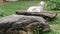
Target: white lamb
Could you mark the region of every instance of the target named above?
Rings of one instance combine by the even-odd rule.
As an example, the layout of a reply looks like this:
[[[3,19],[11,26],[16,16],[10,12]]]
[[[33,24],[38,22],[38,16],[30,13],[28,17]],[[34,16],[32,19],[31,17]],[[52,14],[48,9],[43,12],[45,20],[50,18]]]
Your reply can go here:
[[[39,6],[33,6],[28,8],[27,11],[28,12],[42,12],[44,8],[45,4],[45,3],[46,2],[42,1],[37,5]]]

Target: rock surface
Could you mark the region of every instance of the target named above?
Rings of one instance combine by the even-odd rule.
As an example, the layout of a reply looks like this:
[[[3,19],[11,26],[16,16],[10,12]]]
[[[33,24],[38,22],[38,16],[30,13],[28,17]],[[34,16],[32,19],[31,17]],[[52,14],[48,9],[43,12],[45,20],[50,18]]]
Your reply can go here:
[[[50,29],[48,24],[46,24],[45,19],[43,17],[37,16],[32,16],[20,15],[15,14],[11,15],[4,17],[0,19],[0,29],[3,33],[4,33],[8,32],[6,33],[11,32],[10,34],[12,34],[13,30],[23,30],[27,32],[29,32],[33,34],[32,32],[36,27],[39,23],[40,24],[43,26],[43,30],[49,31],[48,30]],[[3,30],[4,31],[2,31],[2,30]]]

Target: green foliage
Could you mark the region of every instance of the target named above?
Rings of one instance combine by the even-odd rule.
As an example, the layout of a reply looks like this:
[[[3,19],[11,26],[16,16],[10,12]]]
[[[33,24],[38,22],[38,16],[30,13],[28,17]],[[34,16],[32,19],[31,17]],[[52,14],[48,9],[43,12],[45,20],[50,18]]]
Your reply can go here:
[[[51,0],[47,2],[49,3],[48,4],[47,8],[50,9],[56,10],[60,10],[60,0]]]
[[[40,1],[38,0],[18,0],[21,1]]]
[[[4,11],[4,16],[7,16],[13,14],[18,10],[26,10],[28,7],[37,5],[37,3],[41,2],[39,1],[22,1],[18,2],[13,2],[8,4],[0,5],[0,16]]]

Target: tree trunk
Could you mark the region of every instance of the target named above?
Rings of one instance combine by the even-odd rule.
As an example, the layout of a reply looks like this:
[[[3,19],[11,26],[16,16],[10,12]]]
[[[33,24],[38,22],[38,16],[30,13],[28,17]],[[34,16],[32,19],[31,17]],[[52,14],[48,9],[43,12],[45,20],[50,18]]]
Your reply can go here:
[[[24,15],[35,16],[40,16],[44,17],[53,18],[57,15],[56,13],[46,12],[25,12],[17,11],[16,14],[20,15]]]

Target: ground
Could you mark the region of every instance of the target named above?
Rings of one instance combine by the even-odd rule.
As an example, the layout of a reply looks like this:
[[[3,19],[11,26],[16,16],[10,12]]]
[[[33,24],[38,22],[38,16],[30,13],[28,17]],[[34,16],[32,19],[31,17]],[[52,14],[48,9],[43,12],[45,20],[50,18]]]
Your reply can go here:
[[[2,14],[5,16],[7,16],[13,14],[18,10],[25,10],[29,7],[32,6],[37,5],[37,3],[41,2],[39,1],[22,1],[18,2],[14,2],[6,4],[0,5],[0,14],[4,13]],[[47,22],[47,24],[48,22],[51,29],[51,31],[50,32],[46,32],[42,34],[60,34],[60,11],[57,11],[47,10],[51,12],[56,12],[58,14],[55,19]],[[36,30],[35,34],[39,33],[37,32]],[[1,17],[1,16],[0,15],[0,17]]]

